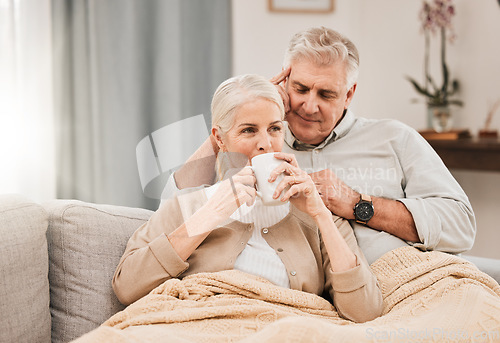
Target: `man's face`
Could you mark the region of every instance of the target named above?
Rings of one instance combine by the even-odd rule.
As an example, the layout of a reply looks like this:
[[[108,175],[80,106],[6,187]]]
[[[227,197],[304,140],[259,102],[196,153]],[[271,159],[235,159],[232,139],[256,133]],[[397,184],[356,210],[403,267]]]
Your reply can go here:
[[[356,85],[347,90],[345,81],[346,77],[345,67],[343,63],[336,63],[328,66],[318,65],[305,59],[291,62],[291,71],[286,84],[286,90],[290,98],[290,110],[286,115],[289,126],[296,138],[305,143],[318,145],[326,138],[341,119],[344,111],[349,105],[353,97]]]

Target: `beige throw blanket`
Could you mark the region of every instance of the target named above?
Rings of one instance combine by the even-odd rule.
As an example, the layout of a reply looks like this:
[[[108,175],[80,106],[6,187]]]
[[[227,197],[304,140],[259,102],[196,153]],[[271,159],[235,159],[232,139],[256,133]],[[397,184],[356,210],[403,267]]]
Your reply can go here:
[[[472,264],[458,257],[438,252],[423,252],[411,247],[404,247],[385,254],[371,266],[379,281],[385,302],[384,315],[374,320],[360,325],[340,318],[330,303],[316,295],[275,286],[265,280],[235,270],[192,275],[181,280],[175,279],[167,281],[143,298],[112,317],[97,329],[79,338],[76,342],[250,342],[468,342],[500,342],[500,286],[489,276],[481,272]]]

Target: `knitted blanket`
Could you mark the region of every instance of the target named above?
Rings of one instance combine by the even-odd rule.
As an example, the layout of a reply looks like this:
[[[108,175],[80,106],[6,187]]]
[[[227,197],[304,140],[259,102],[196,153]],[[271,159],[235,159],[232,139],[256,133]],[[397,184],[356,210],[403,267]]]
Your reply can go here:
[[[384,312],[382,316],[370,322],[357,324],[341,318],[329,302],[314,294],[278,287],[263,279],[234,270],[191,275],[181,280],[171,279],[154,289],[151,293],[112,317],[95,330],[79,338],[75,342],[244,342],[413,342],[500,342],[500,287],[496,281],[480,271],[472,264],[458,257],[438,252],[423,252],[411,247],[403,247],[387,253],[372,264],[371,268],[378,278],[385,302]]]

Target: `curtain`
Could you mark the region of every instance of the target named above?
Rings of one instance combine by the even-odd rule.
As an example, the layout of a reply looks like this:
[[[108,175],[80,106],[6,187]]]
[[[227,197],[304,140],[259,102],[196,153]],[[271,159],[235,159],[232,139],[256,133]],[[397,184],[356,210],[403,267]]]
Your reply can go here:
[[[52,74],[51,9],[50,0],[0,0],[0,193],[19,193],[35,201],[44,201],[55,198],[56,193],[53,118]]]
[[[55,102],[57,149],[57,186],[59,198],[70,198],[93,202],[156,209],[160,199],[145,195],[139,178],[136,149],[139,142],[161,128],[200,114],[204,114],[205,124],[209,126],[211,97],[217,86],[231,74],[231,15],[230,0],[53,0],[53,27]],[[175,147],[182,150],[184,146]]]

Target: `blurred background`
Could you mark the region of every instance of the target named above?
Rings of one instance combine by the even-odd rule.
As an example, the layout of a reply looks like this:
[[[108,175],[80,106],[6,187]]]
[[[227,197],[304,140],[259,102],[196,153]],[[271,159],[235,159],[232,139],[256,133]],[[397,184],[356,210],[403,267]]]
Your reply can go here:
[[[425,102],[412,102],[418,96],[406,76],[423,81],[424,41],[419,16],[422,0],[333,0],[333,11],[325,13],[291,13],[271,11],[267,0],[0,0],[0,193],[20,193],[40,202],[56,198],[69,198],[92,202],[156,209],[160,200],[147,195],[139,176],[136,153],[139,142],[151,139],[154,132],[168,125],[201,114],[209,126],[211,96],[220,82],[233,75],[256,72],[270,78],[280,71],[284,52],[291,36],[302,29],[319,25],[328,26],[348,36],[358,47],[360,54],[360,73],[357,90],[351,107],[359,117],[397,119],[416,129],[424,129],[427,124]],[[456,14],[452,20],[456,41],[447,45],[447,63],[452,77],[459,80],[461,87],[458,96],[465,104],[461,107],[453,107],[454,127],[469,129],[474,136],[484,125],[488,112],[500,97],[500,7],[497,0],[454,0]],[[478,235],[471,255],[500,258],[497,195],[500,191],[500,173],[458,170],[451,171],[469,196],[477,217]],[[438,45],[432,46],[431,69],[439,80]],[[491,121],[491,129],[500,129],[500,112]],[[163,166],[161,171],[166,172],[177,166]]]

